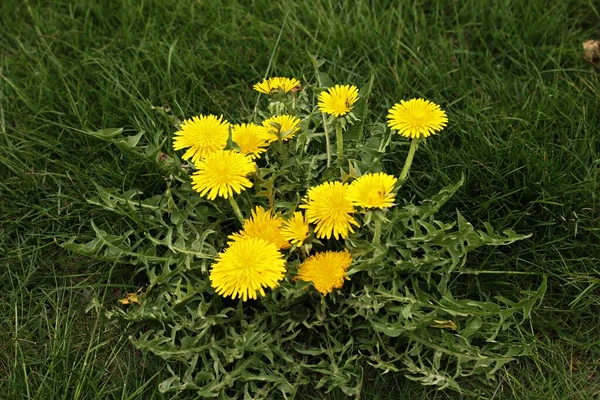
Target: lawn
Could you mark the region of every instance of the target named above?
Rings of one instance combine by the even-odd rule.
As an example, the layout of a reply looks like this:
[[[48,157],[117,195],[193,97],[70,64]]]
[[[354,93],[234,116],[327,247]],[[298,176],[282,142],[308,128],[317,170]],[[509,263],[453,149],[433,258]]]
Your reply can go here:
[[[43,1],[4,0],[0,9],[0,178],[0,392],[9,399],[113,399],[193,398],[193,392],[159,394],[156,386],[170,375],[162,359],[136,350],[127,339],[137,328],[108,321],[103,310],[121,307],[117,300],[143,286],[145,278],[125,265],[79,256],[60,247],[75,235],[81,243],[96,237],[89,221],[113,234],[136,228],[128,221],[87,201],[97,195],[97,186],[125,191],[137,188],[147,197],[164,192],[166,182],[157,164],[89,134],[103,128],[123,128],[127,136],[143,132],[175,132],[172,124],[154,107],[167,107],[181,119],[204,113],[250,116],[259,98],[251,86],[266,76],[286,76],[313,81],[312,56],[324,61],[321,67],[336,82],[364,85],[374,78],[369,104],[369,124],[383,123],[388,109],[401,99],[423,97],[439,103],[449,116],[448,127],[419,150],[405,188],[418,201],[465,176],[465,184],[439,213],[453,219],[457,211],[479,228],[487,221],[500,230],[509,228],[532,237],[509,246],[479,250],[466,262],[469,273],[452,283],[463,293],[518,298],[522,292],[536,290],[546,275],[549,286],[543,301],[519,327],[503,335],[531,345],[531,354],[503,367],[495,380],[477,392],[482,399],[590,399],[600,396],[600,107],[600,71],[583,58],[583,41],[600,38],[600,5],[592,0],[528,1],[287,1]],[[395,374],[365,373],[363,399],[462,398],[454,392],[440,392]],[[391,170],[401,170],[409,146],[394,146],[382,162]],[[302,388],[297,398],[345,398],[341,392]]]

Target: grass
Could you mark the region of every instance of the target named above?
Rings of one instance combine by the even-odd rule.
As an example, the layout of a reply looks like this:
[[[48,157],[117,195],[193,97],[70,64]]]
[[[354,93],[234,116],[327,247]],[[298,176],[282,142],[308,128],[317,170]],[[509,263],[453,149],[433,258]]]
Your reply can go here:
[[[585,399],[600,395],[600,318],[600,240],[600,141],[597,134],[600,123],[600,74],[581,58],[581,42],[600,37],[600,8],[592,0],[540,1],[358,1],[350,3],[325,1],[235,2],[127,1],[38,2],[7,0],[0,9],[0,175],[0,305],[0,390],[10,398],[126,399],[187,398],[190,394],[157,394],[156,385],[168,375],[160,360],[140,354],[127,342],[128,332],[109,323],[95,303],[111,307],[122,294],[136,289],[139,278],[123,267],[76,257],[56,245],[74,235],[91,239],[90,218],[101,228],[120,233],[126,222],[85,202],[96,193],[94,184],[126,190],[138,188],[147,196],[161,191],[165,183],[154,165],[85,134],[106,127],[125,127],[127,133],[172,131],[169,123],[150,107],[169,105],[179,117],[212,112],[239,120],[252,112],[257,97],[250,86],[268,73],[311,78],[310,54],[326,61],[322,68],[337,81],[362,85],[375,75],[369,124],[382,123],[387,109],[401,98],[423,96],[443,105],[450,117],[450,127],[418,152],[404,196],[423,198],[466,173],[467,183],[443,211],[450,215],[458,208],[467,219],[481,226],[485,221],[535,236],[506,248],[480,251],[468,264],[481,275],[462,277],[455,282],[486,296],[511,295],[536,287],[542,274],[549,275],[549,289],[543,304],[519,331],[508,333],[536,345],[531,356],[506,367],[492,386],[480,389],[482,398]],[[379,375],[366,380],[364,398],[457,398],[456,394],[436,392],[395,375]],[[386,157],[387,170],[400,170],[408,147],[397,145]],[[341,399],[339,394],[305,390],[303,397]]]

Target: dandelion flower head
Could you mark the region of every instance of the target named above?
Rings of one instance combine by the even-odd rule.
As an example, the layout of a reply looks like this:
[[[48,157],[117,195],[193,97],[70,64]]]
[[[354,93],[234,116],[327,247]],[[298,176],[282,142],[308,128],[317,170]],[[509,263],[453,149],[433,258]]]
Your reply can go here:
[[[191,176],[192,188],[201,194],[201,196],[207,196],[208,200],[213,200],[218,196],[225,198],[238,194],[247,188],[252,187],[252,182],[246,177],[256,170],[256,166],[249,157],[245,156],[241,153],[230,150],[221,150],[209,155],[197,164],[198,171]]]
[[[222,116],[218,117],[211,115],[202,115],[184,120],[179,129],[175,134],[173,145],[174,150],[187,149],[182,158],[191,161],[195,164],[208,155],[217,151],[225,148],[229,135],[229,123],[224,120]]]
[[[267,129],[266,137],[265,138],[269,143],[278,140],[279,136],[283,136],[283,141],[289,141],[299,130],[300,118],[290,115],[280,115],[271,117],[263,121],[262,125]]]
[[[287,240],[292,244],[300,246],[309,235],[309,227],[307,219],[303,216],[302,212],[295,212],[291,218],[287,220],[283,223],[282,231],[283,237]]]
[[[300,85],[300,80],[293,78],[279,77],[266,78],[262,82],[254,84],[253,89],[257,91],[265,94],[270,95],[279,90],[284,91],[282,92],[287,93]]]
[[[350,200],[352,201],[353,205],[365,208],[387,208],[392,206],[395,199],[395,195],[392,191],[394,186],[397,181],[397,177],[383,173],[373,173],[371,174],[366,174],[353,181],[348,190]]]
[[[243,226],[243,230],[228,237],[234,241],[236,241],[248,237],[253,237],[260,238],[275,245],[279,249],[286,249],[290,247],[290,243],[285,238],[282,231],[282,225],[284,221],[282,217],[274,214],[271,210],[266,211],[263,207],[257,206],[252,212],[250,218],[245,220]]]
[[[324,295],[331,292],[335,289],[342,288],[344,281],[346,272],[352,261],[351,254],[346,250],[339,252],[330,251],[318,253],[308,258],[299,266],[298,273],[295,279],[312,282],[315,288]]]
[[[269,144],[266,139],[267,136],[266,127],[253,124],[240,124],[232,126],[232,139],[239,147],[242,154],[246,155],[252,159],[258,158],[264,152],[265,152]]]
[[[402,100],[401,102],[394,105],[389,111],[388,116],[388,126],[392,129],[398,131],[398,134],[408,138],[425,138],[443,129],[447,124],[448,119],[446,113],[436,104],[427,100],[421,99],[412,99],[407,101]]]
[[[257,298],[257,293],[264,297],[265,293],[264,288],[276,288],[284,277],[285,271],[285,262],[282,255],[273,244],[259,238],[248,237],[241,240],[232,242],[228,248],[217,256],[216,262],[212,266],[209,277],[212,286],[218,294],[234,299],[240,298],[244,301]]]
[[[340,182],[326,182],[318,186],[311,188],[308,192],[303,204],[300,208],[306,209],[306,216],[309,222],[316,224],[315,232],[318,238],[344,238],[348,237],[350,233],[354,232],[352,225],[359,226],[358,222],[351,215],[355,210],[348,195],[348,184],[343,184]]]
[[[318,98],[318,107],[320,111],[338,117],[343,116],[350,112],[358,99],[358,88],[353,85],[336,85],[333,87],[328,89],[327,91],[321,92]]]

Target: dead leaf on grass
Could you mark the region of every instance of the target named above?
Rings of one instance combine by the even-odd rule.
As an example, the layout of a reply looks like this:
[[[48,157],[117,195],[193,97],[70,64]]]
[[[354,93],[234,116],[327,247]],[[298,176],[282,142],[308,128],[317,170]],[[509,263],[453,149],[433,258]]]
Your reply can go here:
[[[584,55],[585,60],[595,66],[598,67],[600,63],[600,40],[588,40],[583,43]]]

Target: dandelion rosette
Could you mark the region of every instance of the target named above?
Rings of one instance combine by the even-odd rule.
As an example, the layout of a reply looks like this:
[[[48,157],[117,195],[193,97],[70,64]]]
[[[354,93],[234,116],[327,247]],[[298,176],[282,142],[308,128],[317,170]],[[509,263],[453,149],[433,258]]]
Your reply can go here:
[[[306,216],[309,222],[316,224],[315,232],[318,238],[347,238],[349,234],[354,232],[352,225],[359,226],[358,222],[351,215],[355,210],[348,195],[348,184],[343,184],[340,182],[326,182],[318,186],[311,188],[308,192],[303,204],[300,208],[306,209]]]
[[[300,118],[290,115],[280,115],[278,116],[274,116],[263,121],[262,125],[267,129],[265,140],[270,143],[277,140],[281,136],[283,141],[289,141],[299,130]]]
[[[290,244],[283,235],[282,228],[284,221],[282,217],[274,214],[271,210],[266,211],[263,207],[257,206],[251,213],[251,218],[245,220],[243,226],[243,230],[228,237],[234,241],[242,240],[247,237],[253,237],[260,238],[275,245],[279,249],[286,249],[290,247]]]
[[[282,255],[273,244],[257,237],[248,237],[232,242],[228,248],[217,256],[217,262],[213,264],[209,276],[212,286],[218,294],[234,299],[240,298],[244,301],[257,298],[257,293],[264,297],[265,293],[264,288],[276,288],[284,277],[285,271],[285,262]]]
[[[401,102],[394,105],[389,111],[388,116],[388,125],[392,130],[397,130],[398,134],[408,138],[425,138],[443,129],[447,124],[448,119],[445,111],[441,110],[440,106],[427,100],[421,99],[413,99],[406,101],[402,100]]]
[[[279,90],[283,91],[285,94],[291,91],[296,87],[300,86],[300,81],[294,78],[278,77],[271,77],[273,78],[264,79],[262,82],[254,84],[253,89],[257,91],[265,94],[270,95]]]
[[[207,196],[208,200],[213,200],[218,196],[225,198],[231,197],[234,193],[238,194],[247,188],[252,187],[252,182],[246,177],[256,170],[256,166],[249,157],[245,156],[241,153],[230,150],[221,150],[209,155],[197,164],[198,171],[191,176],[192,188],[201,194],[201,196]]]
[[[249,123],[247,124],[232,125],[232,139],[239,147],[241,153],[253,159],[260,157],[260,155],[266,151],[269,144],[266,138],[268,134],[265,127]]]
[[[392,191],[394,186],[397,181],[397,177],[383,173],[374,173],[372,174],[366,174],[353,181],[348,190],[348,195],[354,206],[358,206],[364,208],[377,208],[382,209],[394,206],[395,195]]]
[[[324,295],[342,287],[345,279],[345,274],[352,261],[351,254],[346,250],[339,252],[329,251],[317,253],[307,259],[299,266],[297,275],[294,280],[300,280],[312,282],[315,288]]]
[[[218,117],[211,115],[201,115],[183,121],[173,140],[173,146],[174,150],[188,149],[181,158],[189,160],[195,164],[210,154],[225,148],[229,135],[229,123],[224,120],[222,116]]]
[[[343,116],[350,112],[358,99],[358,88],[353,85],[335,85],[334,87],[330,88],[326,91],[319,94],[318,101],[318,107],[320,111],[329,114],[339,117]]]
[[[309,228],[308,221],[302,212],[295,212],[292,217],[287,220],[283,223],[282,229],[282,233],[285,239],[289,241],[290,243],[295,245],[300,246],[309,235]]]

